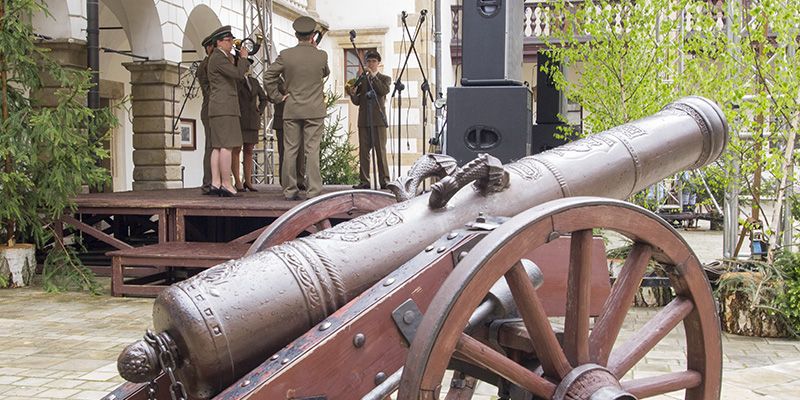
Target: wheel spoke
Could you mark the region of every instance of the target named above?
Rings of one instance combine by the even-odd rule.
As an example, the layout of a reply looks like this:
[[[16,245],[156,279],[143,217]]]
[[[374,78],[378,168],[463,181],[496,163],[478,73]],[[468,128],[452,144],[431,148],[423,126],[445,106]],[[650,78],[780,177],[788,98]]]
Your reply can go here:
[[[589,328],[589,310],[591,290],[591,261],[593,236],[592,229],[572,232],[570,255],[563,345],[565,354],[572,367],[589,362],[589,346],[588,342]]]
[[[623,382],[622,385],[624,389],[638,398],[642,398],[654,396],[680,390],[693,388],[701,384],[702,380],[702,374],[696,371],[691,370],[638,379],[635,379]]]
[[[593,328],[589,341],[592,362],[601,365],[607,365],[609,355],[620,331],[625,318],[633,302],[634,297],[639,287],[652,253],[652,247],[642,243],[637,243],[633,247],[612,289],[611,293],[604,304],[602,313],[597,319]]]
[[[321,231],[332,227],[332,225],[330,219],[325,219],[316,223],[315,226],[317,229],[317,231]]]
[[[693,310],[694,306],[691,301],[680,296],[666,306],[649,321],[625,344],[613,350],[609,358],[608,369],[619,378],[623,376],[662,339],[673,329]]]
[[[568,361],[561,348],[539,298],[521,262],[517,262],[504,276],[512,293],[516,305],[531,339],[531,343],[542,365],[543,370],[546,376],[562,379],[571,369]]]
[[[555,391],[556,387],[554,384],[541,377],[468,335],[462,333],[458,342],[455,348],[459,355],[471,362],[490,370],[539,397],[551,398]]]

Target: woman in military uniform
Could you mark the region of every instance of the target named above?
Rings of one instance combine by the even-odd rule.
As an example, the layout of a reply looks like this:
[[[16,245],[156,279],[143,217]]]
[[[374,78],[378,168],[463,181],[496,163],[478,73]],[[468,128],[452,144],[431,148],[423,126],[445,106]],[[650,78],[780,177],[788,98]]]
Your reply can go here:
[[[213,39],[216,43],[216,48],[209,57],[207,67],[207,74],[210,87],[209,114],[209,121],[211,128],[211,133],[210,137],[212,149],[211,155],[212,191],[224,197],[236,196],[237,192],[231,181],[231,175],[232,149],[243,146],[242,136],[239,118],[240,112],[237,89],[238,82],[242,81],[249,66],[247,59],[248,52],[245,46],[241,47],[238,65],[235,64],[231,51],[233,47],[233,37],[230,26],[223,26],[212,34]]]
[[[240,191],[258,191],[252,186],[253,163],[253,150],[258,141],[258,132],[261,126],[262,114],[267,105],[268,98],[260,83],[254,78],[248,69],[248,73],[243,81],[238,87],[238,98],[241,115],[240,121],[243,143],[243,157],[242,161],[244,176],[242,181],[239,176],[239,157],[241,148],[233,149],[232,168],[236,189]],[[252,64],[253,60],[248,60]]]

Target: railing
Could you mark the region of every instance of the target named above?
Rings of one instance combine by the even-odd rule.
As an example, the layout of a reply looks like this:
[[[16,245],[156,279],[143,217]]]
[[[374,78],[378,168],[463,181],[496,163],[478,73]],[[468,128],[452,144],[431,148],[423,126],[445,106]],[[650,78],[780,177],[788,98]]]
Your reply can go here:
[[[526,0],[523,5],[524,25],[524,36],[523,43],[525,56],[533,55],[544,46],[545,38],[550,35],[553,30],[560,29],[555,22],[564,20],[555,15],[555,2],[551,0]],[[699,0],[698,2],[686,8],[682,14],[683,20],[681,27],[685,33],[696,31],[693,22],[699,14],[709,13],[716,20],[715,29],[724,30],[726,21],[726,8],[724,0]],[[451,10],[451,30],[452,34],[451,49],[454,61],[460,61],[462,5],[452,5]],[[581,0],[567,0],[568,5],[577,5],[584,2]],[[622,20],[617,18],[617,23],[622,28]],[[711,4],[710,12],[704,3]]]
[[[554,1],[550,0],[526,0],[524,4],[524,43],[535,42],[541,43],[542,38],[550,34],[551,26],[551,21],[553,18]],[[460,44],[461,32],[461,5],[451,5],[452,31],[452,40],[451,44],[455,45]],[[572,0],[567,3],[574,4],[578,4],[583,2],[580,0]]]

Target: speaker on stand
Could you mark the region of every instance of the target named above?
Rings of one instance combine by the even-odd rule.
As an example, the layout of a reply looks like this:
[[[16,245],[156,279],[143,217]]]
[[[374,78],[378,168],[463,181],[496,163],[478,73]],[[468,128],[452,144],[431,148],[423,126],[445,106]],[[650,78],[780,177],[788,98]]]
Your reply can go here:
[[[522,54],[524,30],[523,0],[464,0],[462,12],[462,75],[461,82],[463,86],[479,86],[522,85]]]
[[[444,152],[453,157],[462,165],[472,160],[480,153],[487,153],[507,163],[529,155],[531,150],[532,126],[532,91],[522,83],[522,57],[524,30],[523,0],[464,0],[462,12],[462,68],[461,87],[448,88],[447,96],[448,124],[444,144]]]

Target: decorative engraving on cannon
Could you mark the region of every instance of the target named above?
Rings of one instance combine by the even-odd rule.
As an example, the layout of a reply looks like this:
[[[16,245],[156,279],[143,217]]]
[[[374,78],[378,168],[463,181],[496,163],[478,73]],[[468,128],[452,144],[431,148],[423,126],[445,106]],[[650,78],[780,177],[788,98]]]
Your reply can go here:
[[[505,166],[507,170],[528,181],[536,181],[542,178],[542,173],[537,165],[538,161],[532,157],[525,157],[515,162]]]
[[[334,239],[349,242],[357,242],[378,234],[396,225],[403,223],[403,215],[399,212],[408,208],[408,203],[399,203],[374,212],[349,220],[335,226],[313,235],[314,238],[323,239]]]

